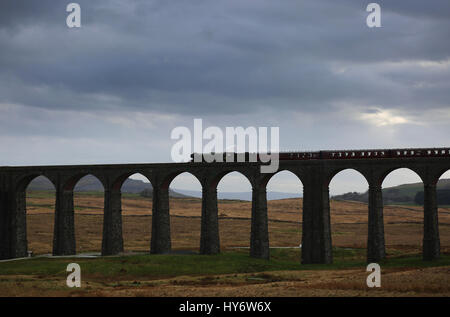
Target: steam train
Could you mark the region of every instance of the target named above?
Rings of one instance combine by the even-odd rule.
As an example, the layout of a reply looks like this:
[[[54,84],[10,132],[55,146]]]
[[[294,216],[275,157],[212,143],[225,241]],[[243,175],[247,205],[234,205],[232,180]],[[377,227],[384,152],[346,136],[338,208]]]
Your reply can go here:
[[[302,152],[279,152],[278,157],[280,161],[291,160],[309,160],[332,159],[371,159],[394,158],[430,157],[450,157],[450,148],[421,148],[417,149],[391,149],[387,150],[373,149],[360,150],[326,151]],[[260,161],[260,154],[247,152],[243,153],[227,152],[223,153],[213,153],[207,154],[191,153],[191,162],[211,162],[213,157],[222,156],[224,162],[234,162],[239,161],[238,158],[242,161]]]

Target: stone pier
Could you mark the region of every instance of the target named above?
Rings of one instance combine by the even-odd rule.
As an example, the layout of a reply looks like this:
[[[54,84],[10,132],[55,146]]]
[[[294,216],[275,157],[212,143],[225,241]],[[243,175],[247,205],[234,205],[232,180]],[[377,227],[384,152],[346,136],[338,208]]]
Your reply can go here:
[[[432,260],[436,259],[440,257],[440,240],[439,236],[438,213],[437,200],[436,183],[435,182],[431,183],[424,183],[424,219],[423,228],[424,232],[423,237],[423,260]]]
[[[219,224],[218,219],[217,187],[213,186],[204,185],[202,192],[202,204],[201,227],[200,252],[202,254],[216,254],[220,252]]]
[[[163,186],[159,187],[153,187],[153,198],[152,221],[151,246],[150,252],[153,254],[160,254],[169,253],[171,250],[170,221],[169,206],[169,191],[168,186]]]
[[[368,209],[369,214],[368,217],[368,230],[367,253],[367,259],[368,263],[377,262],[385,258],[386,254],[385,247],[384,226],[383,213],[383,206],[382,189],[381,185],[377,182],[373,182],[369,184],[369,191]]]
[[[250,257],[269,259],[270,255],[269,250],[268,217],[267,210],[267,202],[266,187],[261,188],[261,187],[257,185],[252,188],[252,202],[251,225],[250,253]]]
[[[329,193],[328,183],[325,179],[323,169],[319,166],[310,169],[308,177],[305,180],[304,186],[303,209],[302,242],[302,264],[325,264],[332,263],[333,258],[332,251],[330,216]]]
[[[72,255],[76,254],[75,226],[74,221],[74,212],[73,189],[66,190],[61,187],[58,187],[56,193],[55,216],[53,246],[53,255]]]
[[[116,255],[121,253],[124,251],[123,247],[122,224],[121,194],[120,190],[108,189],[104,191],[104,213],[103,230],[102,251],[102,255]]]

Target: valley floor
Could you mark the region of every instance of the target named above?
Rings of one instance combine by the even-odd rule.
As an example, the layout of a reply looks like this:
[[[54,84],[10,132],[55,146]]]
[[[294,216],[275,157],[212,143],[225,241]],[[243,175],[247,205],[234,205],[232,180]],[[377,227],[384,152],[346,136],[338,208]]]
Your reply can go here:
[[[424,263],[420,256],[422,240],[422,208],[414,206],[385,206],[385,230],[388,258],[380,264],[382,268],[382,288],[370,290],[366,285],[365,249],[367,242],[367,205],[361,203],[331,201],[332,236],[334,251],[334,265],[300,265],[301,219],[301,199],[288,199],[268,202],[271,255],[270,261],[253,259],[248,256],[250,229],[251,202],[235,201],[219,201],[221,254],[216,256],[202,256],[194,254],[199,249],[201,200],[185,198],[171,199],[171,233],[173,249],[187,254],[162,255],[148,255],[151,232],[151,201],[135,195],[123,195],[123,231],[126,256],[83,259],[33,257],[29,259],[0,263],[0,296],[236,296],[450,296],[450,209],[441,208],[439,213],[442,260]],[[101,195],[77,193],[75,201],[75,216],[77,253],[100,252],[101,246],[103,211],[103,199]],[[27,224],[29,248],[35,255],[50,253],[52,246],[54,197],[48,193],[32,192],[27,197]],[[78,262],[82,267],[83,285],[82,289],[68,289],[65,285],[66,274],[65,267],[69,262]],[[298,247],[282,249],[275,247]]]

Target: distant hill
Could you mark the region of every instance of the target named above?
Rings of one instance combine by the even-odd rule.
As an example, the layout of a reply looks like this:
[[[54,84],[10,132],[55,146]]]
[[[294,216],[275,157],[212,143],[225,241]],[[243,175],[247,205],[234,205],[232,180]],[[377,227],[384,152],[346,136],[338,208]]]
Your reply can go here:
[[[423,203],[423,183],[413,183],[411,184],[405,184],[387,188],[383,188],[383,200],[384,204],[418,204]],[[340,195],[334,196],[331,199],[338,200],[358,201],[368,203],[368,192],[363,193],[351,192]],[[437,185],[439,193],[440,191],[439,197],[445,197],[445,192],[450,189],[450,179],[441,179]],[[439,203],[446,204],[443,200],[437,202]],[[447,198],[440,198],[446,201]]]
[[[146,183],[141,180],[137,180],[128,178],[122,186],[121,191],[124,193],[141,193],[145,190],[144,195],[147,197],[152,197],[152,186],[150,183]],[[103,186],[97,178],[91,175],[88,175],[79,181],[74,189],[75,192],[92,191],[103,191]],[[40,176],[33,180],[28,187],[28,190],[54,190],[52,183],[47,178]],[[251,201],[252,193],[250,192],[218,192],[218,199],[225,199],[244,200]],[[201,198],[203,192],[199,191],[177,189],[169,191],[170,197],[196,197]],[[267,192],[267,200],[274,200],[290,198],[297,198],[302,196],[302,193],[294,194],[296,193],[271,192]]]
[[[123,184],[121,190],[124,193],[142,193],[145,189],[147,197],[151,197],[152,190],[152,186],[150,183],[146,183],[141,180],[137,180],[128,178]],[[91,175],[87,175],[81,179],[75,186],[74,191],[78,192],[91,191],[102,191],[104,190],[103,186],[99,180],[95,177]],[[27,189],[30,190],[55,190],[53,185],[46,177],[40,176],[32,181],[29,185]],[[187,197],[187,196],[176,192],[170,189],[169,195],[172,197]]]
[[[413,183],[400,185],[383,189],[383,198],[384,204],[423,204],[423,183]],[[140,193],[144,191],[147,197],[151,197],[152,191],[152,185],[141,180],[127,179],[122,186],[122,193]],[[78,182],[74,190],[78,192],[83,191],[103,191],[103,187],[99,180],[91,175],[87,175]],[[438,181],[438,194],[439,203],[447,205],[448,195],[450,195],[450,179],[443,179]],[[337,200],[368,202],[368,192],[362,193],[350,192],[340,195],[333,196],[332,199]],[[34,179],[29,185],[28,190],[54,190],[52,183],[46,178],[41,176]],[[252,192],[218,192],[218,199],[251,200]],[[302,193],[294,194],[296,193],[271,192],[267,191],[267,200],[273,200],[302,197]],[[172,197],[201,197],[201,191],[196,191],[176,189],[176,191],[170,190],[169,195]]]
[[[241,200],[251,201],[252,197],[252,192],[218,192],[218,199]],[[275,192],[267,191],[267,200],[275,200],[291,198],[297,198],[302,197],[302,192],[298,193],[293,193]],[[177,192],[188,196],[201,198],[202,194],[200,191],[185,190],[181,189],[176,189]]]

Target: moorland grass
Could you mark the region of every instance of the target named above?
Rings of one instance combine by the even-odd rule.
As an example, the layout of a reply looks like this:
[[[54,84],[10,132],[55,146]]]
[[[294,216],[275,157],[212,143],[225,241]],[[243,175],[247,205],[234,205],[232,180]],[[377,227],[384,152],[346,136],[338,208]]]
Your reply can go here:
[[[156,255],[149,254],[92,258],[48,258],[42,257],[26,260],[19,260],[0,263],[0,275],[18,275],[23,276],[32,275],[44,278],[63,276],[67,275],[66,268],[68,263],[76,262],[81,265],[83,275],[94,279],[109,280],[116,280],[132,278],[139,279],[157,279],[184,276],[194,276],[247,273],[254,273],[270,271],[331,270],[361,267],[365,268],[367,264],[365,260],[365,249],[355,249],[335,248],[333,252],[334,259],[333,264],[314,264],[304,265],[300,263],[300,249],[271,249],[271,257],[269,261],[262,259],[256,259],[248,256],[248,250],[225,251],[217,255],[176,254]],[[422,261],[421,255],[396,255],[380,262],[382,268],[402,267],[417,268],[450,265],[450,255],[442,255],[439,260],[431,261]]]

